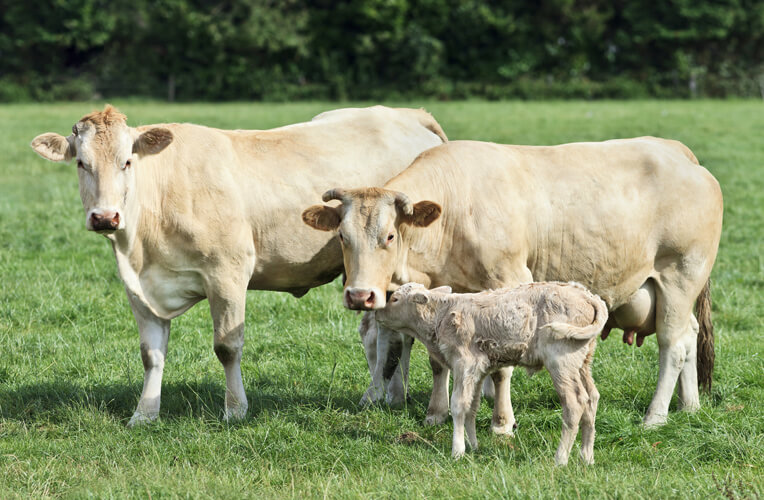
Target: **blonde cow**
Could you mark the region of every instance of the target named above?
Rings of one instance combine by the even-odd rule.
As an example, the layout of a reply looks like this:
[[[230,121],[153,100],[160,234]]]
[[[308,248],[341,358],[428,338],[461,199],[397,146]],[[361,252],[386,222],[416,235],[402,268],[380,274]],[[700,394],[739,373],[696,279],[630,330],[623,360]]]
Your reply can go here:
[[[270,130],[222,130],[191,124],[178,123],[129,127],[124,115],[109,105],[103,111],[91,113],[76,122],[69,137],[49,132],[33,139],[31,146],[41,157],[54,161],[76,161],[86,229],[105,235],[110,242],[140,334],[140,349],[145,371],[143,391],[129,426],[157,419],[160,407],[161,383],[172,319],[207,297],[214,323],[214,350],[224,369],[226,378],[225,419],[244,417],[248,406],[240,370],[244,334],[245,296],[248,289],[285,291],[300,297],[312,288],[331,281],[343,271],[341,248],[334,235],[312,231],[300,221],[301,210],[330,186],[340,184],[354,186],[380,185],[409,165],[420,153],[447,140],[439,124],[423,110],[385,108],[344,109],[322,113],[311,121]]]
[[[659,381],[643,422],[647,425],[664,424],[677,381],[680,406],[688,411],[699,408],[698,381],[710,388],[713,363],[713,335],[710,317],[709,277],[717,252],[722,224],[722,194],[718,183],[685,145],[675,141],[646,137],[551,146],[513,146],[471,141],[453,141],[422,153],[410,167],[386,183],[384,188],[334,189],[324,194],[324,201],[339,199],[342,207],[319,205],[304,210],[303,220],[314,228],[337,233],[341,239],[347,276],[343,300],[348,308],[374,311],[385,307],[386,293],[411,280],[431,288],[447,284],[460,293],[507,287],[534,281],[577,281],[604,299],[611,313],[604,335],[614,326],[624,330],[626,342],[656,332],[659,349]],[[371,398],[382,398],[386,380],[392,376],[396,351],[388,348],[394,336],[388,329],[379,328]],[[514,423],[509,390],[510,367],[492,375],[497,384],[493,426],[497,432],[510,432]],[[428,422],[443,422],[448,412],[448,370],[433,359],[434,388],[428,411]]]

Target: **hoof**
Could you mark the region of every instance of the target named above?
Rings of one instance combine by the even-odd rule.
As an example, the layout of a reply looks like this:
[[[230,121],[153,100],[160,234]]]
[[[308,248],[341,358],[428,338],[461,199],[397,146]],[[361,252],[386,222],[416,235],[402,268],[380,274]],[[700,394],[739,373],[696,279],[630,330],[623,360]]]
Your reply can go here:
[[[435,414],[431,415],[427,415],[424,421],[424,426],[433,426],[442,425],[446,420],[448,414]]]
[[[502,425],[498,425],[492,424],[491,429],[494,434],[501,435],[506,435],[512,437],[514,436],[514,431],[517,427],[516,423],[508,424]]]
[[[700,403],[697,401],[690,402],[686,404],[684,404],[680,399],[678,407],[680,411],[691,412],[695,412],[700,409]]]
[[[384,395],[384,391],[375,389],[373,386],[370,386],[362,397],[359,403],[360,407],[368,407],[374,405],[382,400]]]
[[[132,427],[147,425],[155,421],[158,417],[158,413],[147,414],[141,413],[136,411],[131,418],[127,425],[128,428],[134,428]]]
[[[226,408],[224,417],[224,421],[229,422],[234,422],[242,420],[246,417],[248,406],[242,405],[243,406],[230,407]]]
[[[456,460],[458,460],[465,456],[465,450],[461,449],[463,450],[452,450],[452,458]]]
[[[643,421],[643,427],[646,429],[651,429],[659,427],[665,424],[667,420],[667,415],[660,415],[654,414],[652,415],[648,414]]]
[[[404,407],[406,402],[406,398],[402,396],[398,395],[393,395],[387,394],[385,401],[388,406],[395,409],[399,409]]]

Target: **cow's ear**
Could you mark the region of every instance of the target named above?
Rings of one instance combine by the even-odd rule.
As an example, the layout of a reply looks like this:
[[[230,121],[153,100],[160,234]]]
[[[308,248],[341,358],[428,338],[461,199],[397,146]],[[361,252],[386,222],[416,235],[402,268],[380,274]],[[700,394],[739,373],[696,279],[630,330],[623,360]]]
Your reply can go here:
[[[339,227],[341,220],[340,214],[338,208],[322,205],[313,205],[302,212],[302,219],[305,224],[319,230],[326,231],[331,231],[335,230]]]
[[[59,134],[53,133],[45,133],[36,137],[30,144],[34,151],[42,157],[49,160],[58,162],[70,160],[74,156],[73,137],[65,137]]]
[[[431,292],[442,293],[446,293],[448,294],[452,293],[452,288],[449,286],[439,286],[441,287],[434,288],[429,291]]]
[[[403,222],[409,224],[419,227],[427,227],[439,217],[442,211],[441,205],[431,201],[421,201],[413,205],[413,213],[410,215],[404,215]]]
[[[429,298],[425,293],[419,292],[415,292],[417,293],[412,294],[411,299],[414,303],[421,304],[426,304],[429,302]]]
[[[165,149],[173,140],[173,133],[168,129],[156,127],[158,128],[153,128],[140,134],[133,144],[133,153],[137,153],[139,155],[149,155],[158,153]]]

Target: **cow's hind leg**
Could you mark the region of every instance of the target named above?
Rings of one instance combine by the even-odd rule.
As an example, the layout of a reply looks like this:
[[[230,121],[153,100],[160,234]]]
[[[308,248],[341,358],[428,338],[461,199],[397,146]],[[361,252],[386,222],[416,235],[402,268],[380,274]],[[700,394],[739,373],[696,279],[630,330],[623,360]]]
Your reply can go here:
[[[693,328],[692,315],[692,303],[697,293],[688,298],[688,289],[692,289],[691,284],[682,283],[679,277],[680,285],[664,277],[664,283],[657,292],[656,309],[656,331],[659,350],[659,373],[657,387],[644,419],[644,426],[651,427],[661,425],[666,422],[670,402],[680,373],[685,366],[688,355],[694,355],[696,350],[691,348],[690,343],[696,342],[697,334]],[[697,378],[693,381],[689,375],[685,376],[683,391],[691,401],[690,393],[697,394]],[[694,382],[695,386],[694,391],[686,386]],[[695,360],[688,363],[695,371]],[[698,403],[690,401],[694,406]]]
[[[144,368],[144,383],[142,393],[136,409],[127,426],[131,427],[153,421],[158,417],[160,407],[161,387],[163,372],[167,350],[170,328],[170,321],[158,317],[128,294],[132,310],[139,329],[141,356]]]
[[[240,366],[244,339],[245,302],[246,286],[236,288],[232,286],[224,289],[219,289],[208,293],[214,328],[214,352],[223,366],[226,378],[225,411],[224,420],[240,419],[245,417],[248,408],[248,404],[243,384]]]
[[[686,359],[678,380],[678,392],[680,409],[687,411],[695,411],[700,407],[699,397],[697,369],[697,340],[699,328],[698,323],[695,317],[690,315],[690,334],[685,337],[684,345],[686,354]]]

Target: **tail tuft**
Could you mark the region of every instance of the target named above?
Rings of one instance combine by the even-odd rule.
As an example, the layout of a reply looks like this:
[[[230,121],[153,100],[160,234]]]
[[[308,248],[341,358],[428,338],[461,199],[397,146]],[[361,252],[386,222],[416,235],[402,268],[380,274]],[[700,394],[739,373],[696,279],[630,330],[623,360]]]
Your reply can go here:
[[[697,339],[697,377],[699,387],[709,394],[712,386],[713,371],[715,359],[713,325],[711,319],[711,308],[710,279],[709,279],[696,300],[696,314],[699,327],[699,331]]]

